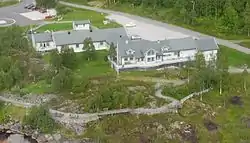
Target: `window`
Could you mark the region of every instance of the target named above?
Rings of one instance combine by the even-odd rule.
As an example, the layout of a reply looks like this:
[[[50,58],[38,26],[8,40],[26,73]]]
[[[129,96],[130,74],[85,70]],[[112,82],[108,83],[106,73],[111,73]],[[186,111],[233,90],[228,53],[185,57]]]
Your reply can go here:
[[[46,47],[46,44],[44,42],[43,47]]]
[[[105,43],[101,42],[100,41],[100,45],[103,45]]]
[[[151,58],[147,58],[147,61],[150,62],[151,60]]]
[[[125,58],[124,57],[124,61],[127,61],[129,59]]]
[[[174,52],[174,55],[180,56],[180,52],[178,51],[179,52]]]
[[[79,48],[79,44],[76,44],[76,48]]]
[[[141,58],[141,61],[144,61],[144,58]]]
[[[133,57],[130,57],[130,60],[133,60]]]
[[[47,46],[51,45],[47,42],[46,45]]]
[[[150,58],[153,60],[150,61],[155,61],[155,58],[154,57]]]

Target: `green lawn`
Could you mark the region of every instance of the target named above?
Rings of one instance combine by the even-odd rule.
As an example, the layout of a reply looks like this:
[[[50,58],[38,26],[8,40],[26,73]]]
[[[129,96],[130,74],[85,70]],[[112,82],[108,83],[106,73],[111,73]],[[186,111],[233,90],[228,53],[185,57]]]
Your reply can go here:
[[[120,25],[116,23],[112,22],[109,24],[105,25],[103,24],[103,20],[105,20],[105,16],[108,16],[105,14],[99,13],[97,12],[84,9],[83,9],[68,7],[73,10],[67,13],[68,14],[63,15],[63,21],[67,21],[82,20],[87,20],[89,19],[93,25],[94,26],[98,28],[105,28],[116,27],[120,27]]]
[[[250,48],[250,42],[248,41],[243,42],[240,43],[238,44],[247,48]]]
[[[84,52],[82,53],[77,53],[78,62],[79,61],[83,61],[83,62],[79,64],[77,69],[74,72],[76,76],[77,77],[86,78],[97,77],[109,75],[114,75],[115,73],[113,69],[111,67],[109,62],[104,60],[106,59],[105,58],[108,54],[109,53],[105,50],[101,51],[97,51],[96,58],[94,61],[86,61],[82,60],[83,55],[84,57]]]
[[[13,5],[19,3],[19,1],[17,0],[11,0],[13,1],[0,2],[0,7],[3,7]]]
[[[219,47],[223,49],[224,53],[228,58],[228,62],[230,66],[243,66],[244,64],[248,64],[246,65],[250,66],[250,55],[248,54],[243,53],[234,49],[233,49],[220,45],[221,46]]]
[[[56,24],[51,24],[45,25],[36,30],[38,32],[43,32],[47,30],[52,31],[53,29],[53,31],[68,30],[72,30],[72,23],[54,23]]]
[[[113,28],[121,27],[122,26],[117,23],[113,22],[111,22],[107,24],[103,24],[103,21],[107,19],[104,17],[108,15],[89,10],[82,9],[70,7],[65,7],[65,9],[70,9],[66,14],[62,15],[63,19],[60,21],[77,21],[86,20],[90,20],[91,24],[95,27],[100,28],[98,29]],[[52,30],[56,31],[63,30],[68,30],[72,29],[72,23],[68,22],[70,23],[59,23],[49,24],[41,27],[36,31],[41,32],[47,30]],[[64,7],[63,5],[59,5],[60,7]]]

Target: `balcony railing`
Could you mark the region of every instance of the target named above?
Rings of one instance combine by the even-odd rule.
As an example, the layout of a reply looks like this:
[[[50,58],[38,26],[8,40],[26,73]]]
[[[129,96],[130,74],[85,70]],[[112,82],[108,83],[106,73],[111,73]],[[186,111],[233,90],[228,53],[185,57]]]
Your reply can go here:
[[[148,68],[155,67],[163,65],[172,64],[184,62],[191,60],[194,60],[194,57],[179,57],[181,58],[176,58],[170,59],[163,61],[147,62],[139,62],[134,64],[118,65],[115,62],[111,61],[112,64],[114,64],[115,68],[118,69],[136,68]]]

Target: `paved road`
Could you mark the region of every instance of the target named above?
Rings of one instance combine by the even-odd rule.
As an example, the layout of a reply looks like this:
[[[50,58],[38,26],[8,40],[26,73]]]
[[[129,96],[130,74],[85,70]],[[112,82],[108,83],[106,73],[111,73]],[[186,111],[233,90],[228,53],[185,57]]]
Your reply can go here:
[[[40,23],[42,21],[33,21],[19,14],[21,13],[28,12],[28,10],[24,9],[24,7],[25,5],[33,3],[34,0],[22,0],[22,2],[18,4],[6,7],[4,7],[0,8],[0,18],[10,18],[15,20],[17,25],[24,26],[26,26]]]
[[[87,9],[103,13],[112,14],[128,17],[128,18],[143,22],[148,24],[152,24],[156,26],[163,27],[170,30],[183,33],[183,34],[192,36],[196,37],[203,36],[208,36],[208,35],[197,32],[187,29],[169,24],[161,22],[147,18],[142,17],[120,12],[94,7],[84,6],[86,5],[81,5],[60,1],[60,3],[65,5],[74,7],[78,8]],[[234,43],[227,40],[216,38],[216,39],[218,43],[219,44],[232,48],[245,53],[250,54],[250,49],[244,47]]]

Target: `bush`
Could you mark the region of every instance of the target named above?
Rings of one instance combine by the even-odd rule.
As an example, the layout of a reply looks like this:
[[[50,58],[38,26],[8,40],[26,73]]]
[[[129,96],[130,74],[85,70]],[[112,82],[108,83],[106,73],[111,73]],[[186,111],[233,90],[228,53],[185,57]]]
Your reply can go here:
[[[29,126],[33,129],[38,129],[43,132],[46,133],[52,133],[55,129],[55,122],[51,116],[50,112],[49,114],[49,109],[43,106],[38,106],[40,107],[35,107],[31,108],[31,109],[28,115],[25,116],[23,121],[24,125],[28,125]]]

